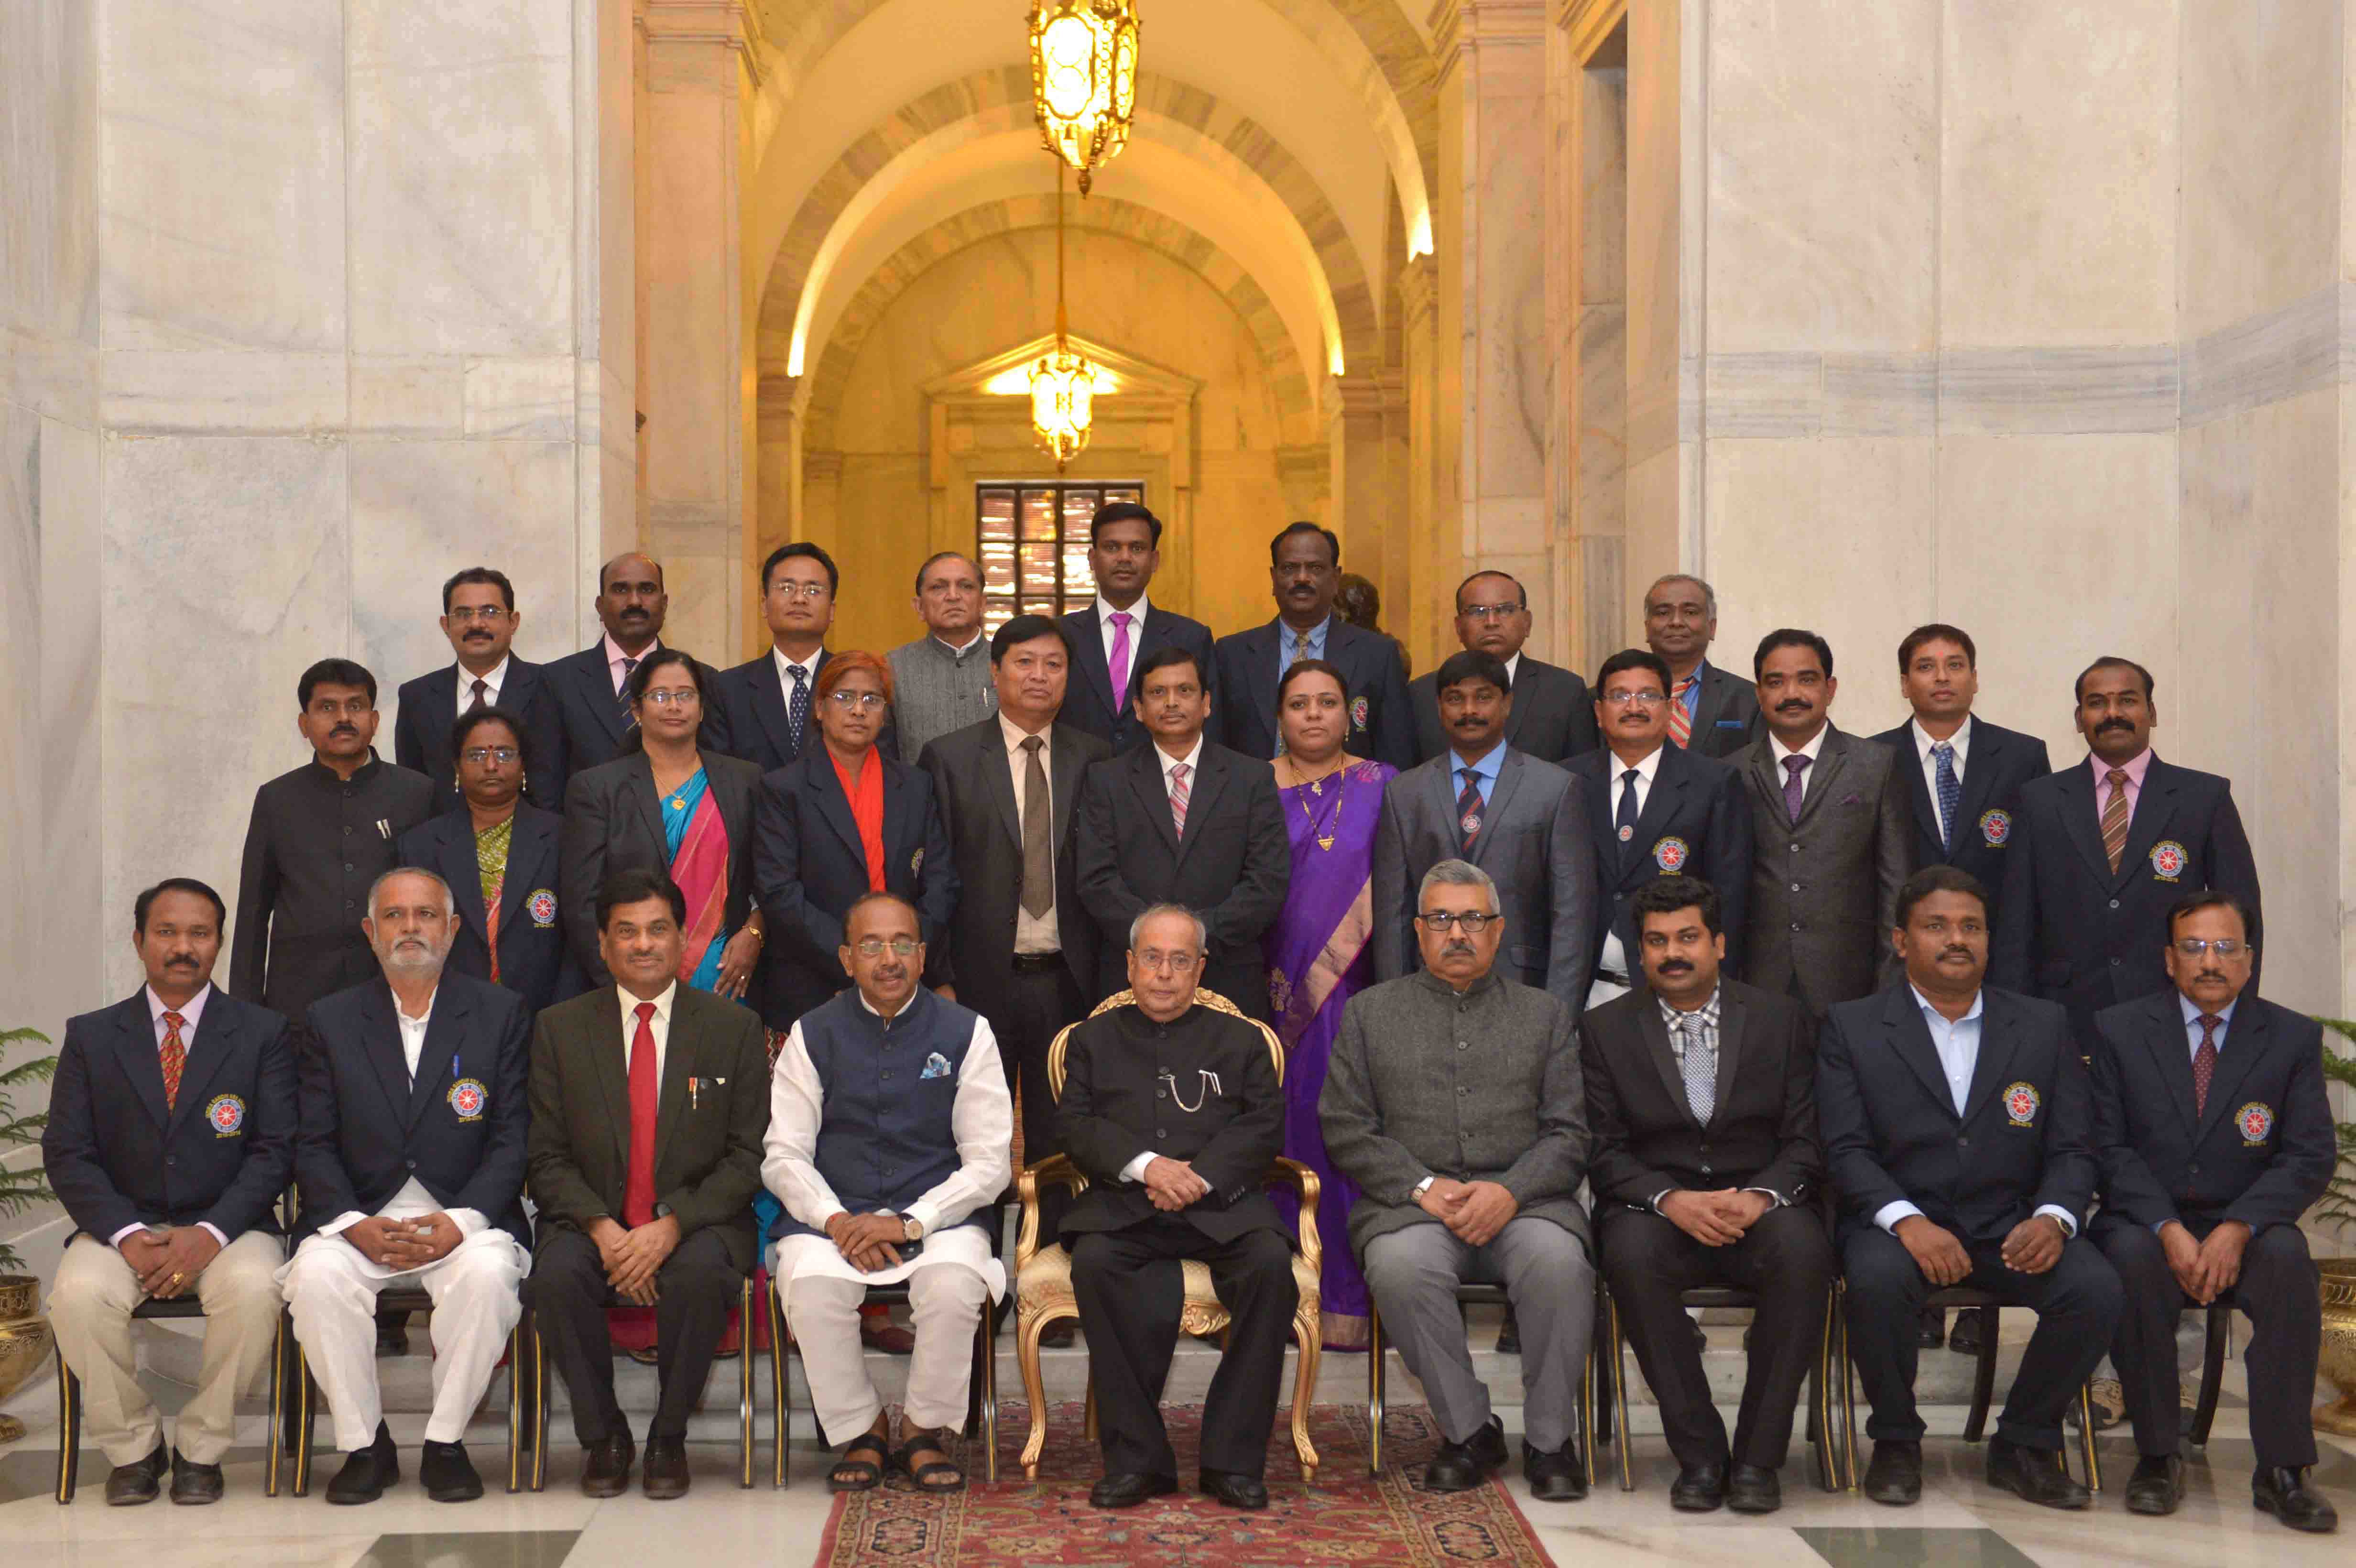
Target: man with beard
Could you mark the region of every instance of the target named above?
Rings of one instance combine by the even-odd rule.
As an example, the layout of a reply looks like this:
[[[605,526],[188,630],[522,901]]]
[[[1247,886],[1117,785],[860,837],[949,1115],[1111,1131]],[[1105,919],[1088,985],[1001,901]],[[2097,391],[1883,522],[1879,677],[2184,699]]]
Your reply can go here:
[[[531,1012],[517,992],[444,970],[457,925],[451,889],[431,871],[402,867],[377,880],[365,928],[382,971],[380,978],[326,997],[309,1008],[301,1072],[301,1135],[295,1171],[303,1206],[294,1258],[280,1274],[296,1333],[327,1400],[346,1462],[327,1490],[330,1504],[372,1502],[399,1479],[397,1451],[385,1423],[372,1348],[374,1303],[383,1288],[423,1287],[432,1296],[433,1406],[424,1431],[419,1480],[433,1501],[478,1499],[484,1488],[463,1446],[466,1430],[521,1314],[519,1287],[530,1264],[530,1228],[521,1205],[529,1109],[525,1093]]]
[[[2025,785],[2006,865],[2002,906],[1990,966],[1994,982],[2064,1004],[2080,1040],[2092,1043],[2098,1011],[2166,988],[2167,911],[2186,894],[2211,891],[2232,894],[2245,912],[2254,949],[2263,938],[2259,878],[2252,850],[2226,778],[2168,763],[2152,753],[2149,734],[2158,720],[2150,672],[2128,659],[2106,656],[2087,667],[2076,681],[2075,723],[2091,749],[2086,762]]]
[[[1141,503],[1113,502],[1099,507],[1091,519],[1088,561],[1099,592],[1093,604],[1061,618],[1074,648],[1074,678],[1064,721],[1109,743],[1116,753],[1125,753],[1145,744],[1150,735],[1134,709],[1134,674],[1150,656],[1172,645],[1188,650],[1207,682],[1215,671],[1213,634],[1202,623],[1149,603],[1146,592],[1158,569],[1162,523]],[[1217,692],[1205,688],[1215,707]]]
[[[369,979],[378,965],[362,928],[369,888],[397,862],[398,839],[437,809],[434,786],[425,776],[380,760],[371,746],[380,723],[375,677],[363,666],[332,657],[310,666],[298,683],[298,731],[314,749],[314,761],[259,786],[244,844],[230,985],[232,993],[296,1019],[319,997]]]
[[[2031,1309],[2037,1317],[1986,1457],[1987,1484],[2049,1509],[2084,1509],[2092,1496],[2062,1465],[2062,1412],[2107,1349],[2123,1305],[2119,1275],[2081,1232],[2094,1190],[2088,1089],[2078,1044],[2058,1006],[1982,985],[1988,941],[1984,891],[1966,872],[1937,865],[1913,874],[1900,889],[1891,939],[1904,978],[1877,995],[1835,1005],[1823,1028],[1817,1060],[1817,1115],[1831,1178],[1843,1209],[1839,1230],[1850,1353],[1872,1408],[1867,1430],[1875,1445],[1862,1489],[1874,1502],[1901,1507],[1920,1500],[1923,1424],[1915,1406],[1916,1316],[1932,1290],[1964,1285]]]
[[[1560,766],[1525,754],[1505,739],[1515,698],[1504,664],[1490,654],[1470,650],[1452,655],[1435,673],[1439,710],[1451,741],[1448,752],[1392,779],[1385,789],[1372,878],[1376,963],[1378,977],[1392,980],[1411,972],[1423,950],[1416,933],[1418,891],[1430,869],[1447,859],[1465,859],[1497,882],[1506,936],[1498,955],[1502,974],[1555,994],[1574,1017],[1585,1005],[1595,945],[1598,869],[1584,797]]]
[[[1305,521],[1290,524],[1270,541],[1270,580],[1280,613],[1266,624],[1221,638],[1216,645],[1214,688],[1218,697],[1220,735],[1227,748],[1260,761],[1271,761],[1281,747],[1276,693],[1283,672],[1300,659],[1322,658],[1344,672],[1349,725],[1344,746],[1352,754],[1381,761],[1403,772],[1414,765],[1414,724],[1403,667],[1389,637],[1352,624],[1333,611],[1340,576],[1338,538],[1332,531]]]
[[[551,810],[561,809],[568,768],[561,699],[540,666],[510,656],[511,645],[521,625],[512,584],[502,571],[477,566],[457,572],[444,584],[441,629],[456,654],[457,664],[412,679],[400,687],[394,743],[396,763],[434,780],[439,803],[452,805],[456,790],[456,763],[452,749],[453,722],[468,712],[498,706],[515,718],[524,756],[523,795],[536,805]]]
[[[794,762],[817,742],[816,681],[830,656],[822,642],[833,621],[840,573],[829,554],[815,543],[799,541],[776,548],[767,558],[762,570],[762,611],[774,642],[770,649],[720,674],[710,684],[701,742],[706,748],[751,761],[766,773]]]
[[[1631,901],[1656,878],[1695,876],[1717,889],[1723,917],[1715,929],[1730,935],[1725,959],[1738,968],[1751,864],[1751,817],[1740,773],[1700,752],[1666,743],[1671,683],[1665,660],[1646,650],[1625,649],[1606,660],[1599,672],[1595,712],[1606,747],[1575,758],[1568,765],[1575,789],[1583,794],[1598,870],[1594,929],[1595,965],[1586,1005],[1601,1006],[1631,989],[1640,955]]]
[[[1752,815],[1753,852],[1741,976],[1747,983],[1798,998],[1819,1019],[1837,1003],[1868,996],[1875,987],[1877,971],[1890,966],[1884,936],[1894,925],[1898,890],[1910,870],[1908,805],[1892,751],[1835,730],[1827,717],[1837,689],[1830,645],[1814,632],[1786,628],[1769,633],[1753,655],[1757,699],[1768,734],[1729,759],[1744,778]]]
[[[1670,742],[1711,757],[1727,758],[1761,736],[1762,729],[1755,688],[1734,673],[1708,663],[1707,653],[1717,634],[1717,606],[1713,588],[1703,580],[1683,573],[1661,577],[1646,592],[1644,605],[1647,645],[1670,667],[1672,704],[1667,732]]]
[[[892,650],[887,658],[893,674],[894,755],[915,766],[930,741],[970,725],[995,710],[997,697],[988,640],[981,627],[983,593],[980,570],[970,559],[956,551],[944,551],[928,558],[917,571],[913,604],[926,628],[925,635]]]
[[[86,1436],[114,1466],[105,1488],[110,1506],[154,1501],[168,1467],[175,1504],[211,1504],[224,1494],[220,1459],[236,1436],[236,1404],[270,1363],[281,1304],[275,1276],[284,1254],[275,1208],[292,1169],[296,1122],[295,1071],[284,1018],[221,993],[211,984],[226,909],[211,888],[192,879],[171,878],[141,892],[134,902],[134,945],[147,978],[143,990],[107,1009],[70,1019],[58,1059],[41,1143],[44,1174],[73,1225],[49,1293],[48,1309],[62,1360],[81,1381]],[[145,1299],[174,1300],[195,1295],[204,1307],[201,1368],[167,1450],[160,1413],[139,1381],[132,1314]]]
[[[623,690],[632,670],[659,643],[669,604],[661,567],[644,553],[631,552],[610,560],[600,571],[599,592],[592,603],[605,630],[598,643],[543,667],[559,698],[568,776],[615,760],[635,720]]]
[[[1456,592],[1455,631],[1464,649],[1489,654],[1505,664],[1514,697],[1505,737],[1516,749],[1544,761],[1563,763],[1599,746],[1596,714],[1586,684],[1578,674],[1540,661],[1523,652],[1534,624],[1527,594],[1517,580],[1503,572],[1484,570],[1463,580]],[[1417,762],[1430,762],[1448,748],[1439,709],[1436,673],[1415,678],[1408,688],[1415,720]]]

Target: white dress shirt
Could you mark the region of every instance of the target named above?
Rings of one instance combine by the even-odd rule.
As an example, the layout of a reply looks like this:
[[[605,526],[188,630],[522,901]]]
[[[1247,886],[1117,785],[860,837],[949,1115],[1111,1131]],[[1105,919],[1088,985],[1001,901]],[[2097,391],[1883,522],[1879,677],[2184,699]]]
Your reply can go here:
[[[155,1043],[159,1055],[167,1029],[163,1017],[166,1011],[177,1012],[182,1020],[181,1039],[184,1050],[192,1047],[203,1010],[214,989],[209,981],[187,1003],[176,1008],[168,1008],[149,986],[143,992],[149,1008]],[[109,1244],[118,1247],[126,1237],[147,1229],[144,1223],[134,1223],[122,1228],[109,1239]],[[229,1239],[219,1228],[206,1221],[198,1221],[222,1246],[227,1246]]]
[[[1814,792],[1815,766],[1819,758],[1826,736],[1830,732],[1830,724],[1826,721],[1807,743],[1795,750],[1787,747],[1770,731],[1769,737],[1776,783],[1779,788],[1788,775],[1783,761],[1792,756],[1804,756],[1810,764],[1802,770],[1803,802]]]
[[[1050,906],[1043,914],[1033,917],[1018,901],[1016,907],[1013,953],[1025,957],[1060,953],[1060,933],[1051,884]],[[1023,742],[1032,737],[1001,710],[999,720],[1005,744],[1019,829],[1026,826],[1026,779],[1029,755],[1023,749]],[[1040,765],[1046,776],[1050,814],[1050,854],[1053,866],[1052,800],[1053,724],[1038,731]]]
[[[455,714],[462,715],[470,709],[474,704],[473,683],[477,679],[483,680],[486,688],[484,698],[486,705],[496,706],[499,701],[505,680],[512,662],[512,655],[503,657],[498,666],[481,677],[471,675],[462,664],[455,666],[456,688]]]
[[[674,980],[656,997],[651,999],[656,1009],[649,1023],[655,1051],[655,1069],[659,1093],[667,1061],[668,1034],[678,991],[678,983]],[[624,1075],[626,1082],[630,1056],[637,1028],[637,1008],[643,1000],[628,990],[616,987],[621,1011],[621,1047]]]
[[[1599,971],[1632,976],[1638,971],[1616,932],[1608,927],[1597,966]],[[1649,801],[1649,793],[1659,766],[1663,746],[1659,746],[1633,766],[1637,776],[1634,783],[1638,816]],[[1616,817],[1628,766],[1607,748],[1608,813],[1607,821]]]
[[[1940,742],[1924,730],[1918,719],[1909,720],[1908,730],[1914,744],[1925,785],[1935,814],[1939,797],[1936,763],[1932,754],[1933,747]],[[1971,717],[1967,716],[1946,742],[1953,751],[1952,768],[1959,785],[1964,779],[1973,728]]]
[[[923,1252],[895,1267],[870,1274],[858,1271],[824,1238],[787,1237],[787,1243],[820,1243],[792,1248],[792,1274],[825,1274],[873,1285],[898,1283],[926,1263],[959,1262],[984,1276],[995,1296],[1004,1293],[1004,1268],[991,1253],[986,1232],[958,1224],[985,1204],[993,1203],[1010,1181],[1013,1114],[997,1043],[987,1021],[977,1017],[959,1072],[950,1121],[959,1159],[958,1169],[906,1206],[905,1216],[922,1226]],[[821,1232],[834,1215],[849,1212],[815,1163],[816,1146],[826,1111],[824,1089],[797,1020],[773,1068],[771,1120],[764,1141],[763,1182],[795,1221]],[[882,1016],[862,992],[859,1004],[872,1014]]]
[[[1173,772],[1177,766],[1183,765],[1189,769],[1186,779],[1191,808],[1191,795],[1199,784],[1199,766],[1203,751],[1203,740],[1199,734],[1193,747],[1183,757],[1173,758],[1156,742],[1155,750],[1165,788],[1165,793],[1173,798]]]
[[[1977,992],[1963,1019],[1950,1020],[1916,989],[1910,985],[1932,1039],[1956,1113],[1962,1115],[1966,1104],[1981,1044],[1985,991]],[[1891,1233],[1900,1221],[1922,1212],[1915,1204],[1901,1199],[1886,1204],[1873,1215],[1875,1225]],[[2074,1217],[2058,1205],[2041,1205],[2033,1212],[2056,1219],[2066,1237],[2074,1237],[2078,1230]]]
[[[418,1076],[433,1009],[433,997],[429,997],[424,1011],[413,1017],[402,1008],[395,997],[395,1015],[408,1075],[412,1087]],[[385,1217],[412,1218],[444,1211],[413,1174],[379,1212]],[[488,1228],[487,1217],[470,1208],[445,1211],[461,1233],[462,1240],[474,1237]],[[369,1215],[355,1210],[346,1211],[318,1229],[319,1236],[336,1236]]]
[[[803,670],[810,697],[812,720],[816,720],[816,684],[822,649],[813,652],[807,659],[798,661],[789,659],[779,650],[773,647],[772,656],[787,710],[790,714],[792,695],[795,684],[792,671],[797,668]]]
[[[1131,617],[1127,629],[1129,636],[1129,674],[1133,687],[1136,667],[1140,659],[1142,631],[1149,610],[1148,597],[1142,593],[1125,611],[1113,605],[1100,594],[1094,601],[1093,611],[1098,620],[1101,644],[1109,674],[1114,644],[1118,630],[1109,620],[1114,613],[1124,613]],[[1125,691],[1115,694],[1118,706],[1128,707],[1130,694]]]
[[[1514,656],[1504,661],[1510,687],[1518,678],[1518,667],[1522,660],[1522,654],[1517,651]]]

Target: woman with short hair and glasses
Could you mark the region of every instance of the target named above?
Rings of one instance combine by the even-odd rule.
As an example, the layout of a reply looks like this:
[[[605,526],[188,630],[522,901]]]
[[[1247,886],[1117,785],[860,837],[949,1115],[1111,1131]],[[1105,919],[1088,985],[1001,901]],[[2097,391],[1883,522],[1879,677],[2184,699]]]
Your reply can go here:
[[[401,863],[432,870],[450,885],[460,926],[445,963],[449,971],[505,987],[521,995],[534,1013],[584,988],[558,916],[560,816],[524,799],[534,758],[517,714],[494,704],[458,716],[449,742],[455,770],[454,804],[448,811],[409,830],[398,842]]]

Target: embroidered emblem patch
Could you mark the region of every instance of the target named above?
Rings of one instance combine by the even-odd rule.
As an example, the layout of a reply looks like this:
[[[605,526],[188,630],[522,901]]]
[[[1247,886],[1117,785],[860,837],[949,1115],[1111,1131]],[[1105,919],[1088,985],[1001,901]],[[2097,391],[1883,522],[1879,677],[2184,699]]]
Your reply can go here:
[[[452,1085],[447,1095],[447,1101],[460,1121],[470,1123],[482,1119],[487,1102],[487,1090],[482,1083],[470,1077],[457,1081]]]
[[[543,888],[531,892],[527,900],[526,908],[536,927],[544,929],[554,926],[558,909],[556,896],[552,891]]]
[[[2189,864],[2189,856],[2183,846],[2172,840],[2162,840],[2154,846],[2149,859],[2157,880],[2172,883],[2178,881]]]
[[[1633,827],[1629,825],[1622,825],[1617,828],[1617,837],[1620,842],[1625,843],[1631,840],[1633,835]]]
[[[1351,720],[1354,729],[1363,731],[1368,728],[1370,711],[1367,698],[1361,696],[1353,699],[1350,709]]]
[[[920,1081],[950,1076],[950,1064],[939,1051],[929,1055],[920,1075]]]
[[[2000,809],[1991,809],[1981,816],[1978,824],[1986,844],[1992,848],[2003,847],[2008,840],[2012,828],[2012,820],[2008,813]]]
[[[1664,874],[1672,875],[1678,873],[1687,863],[1690,854],[1688,846],[1680,838],[1673,836],[1664,837],[1657,842],[1653,852],[1656,866]]]
[[[217,1138],[227,1138],[241,1135],[246,1114],[245,1102],[234,1093],[226,1093],[215,1097],[206,1105],[205,1115]]]
[[[2235,1123],[2243,1136],[2245,1147],[2261,1147],[2267,1141],[2275,1123],[2274,1114],[2270,1107],[2261,1103],[2249,1103],[2235,1112]]]
[[[2041,1104],[2040,1097],[2036,1088],[2027,1082],[2014,1082],[2004,1091],[2004,1103],[2011,1125],[2028,1126],[2033,1124]]]

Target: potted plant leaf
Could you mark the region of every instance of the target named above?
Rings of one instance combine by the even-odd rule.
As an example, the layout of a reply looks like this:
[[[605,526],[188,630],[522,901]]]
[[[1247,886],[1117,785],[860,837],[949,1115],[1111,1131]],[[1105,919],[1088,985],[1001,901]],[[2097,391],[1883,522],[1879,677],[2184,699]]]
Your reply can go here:
[[[2340,1399],[2315,1411],[2316,1427],[2344,1435],[2356,1435],[2356,1256],[2320,1260],[2323,1313],[2321,1372],[2340,1392]],[[2356,1123],[2337,1122],[2338,1160],[2327,1191],[2313,1211],[2316,1218],[2356,1229]],[[2356,1021],[2321,1019],[2326,1033],[2322,1064],[2328,1080],[2356,1093],[2356,1059],[2335,1048],[2331,1036],[2356,1042]]]
[[[45,1363],[52,1345],[51,1328],[39,1312],[39,1280],[20,1271],[24,1262],[13,1247],[0,1242],[0,1402],[11,1396]],[[27,1044],[48,1045],[48,1037],[28,1028],[0,1031],[0,1157],[16,1148],[38,1145],[47,1114],[20,1115],[15,1096],[33,1084],[48,1082],[56,1068],[55,1055],[44,1055],[5,1066],[10,1048]],[[42,1168],[37,1163],[22,1168],[0,1163],[0,1219],[15,1218],[52,1198]],[[24,1436],[25,1427],[16,1419],[0,1413],[0,1442],[13,1442]]]

